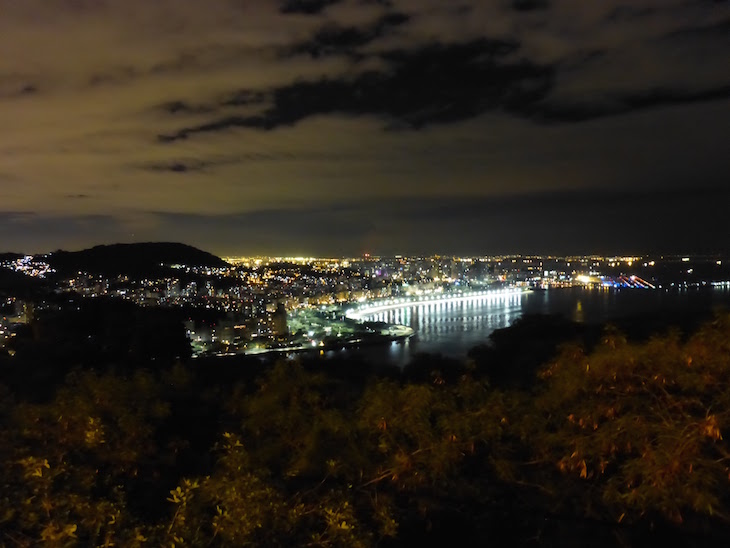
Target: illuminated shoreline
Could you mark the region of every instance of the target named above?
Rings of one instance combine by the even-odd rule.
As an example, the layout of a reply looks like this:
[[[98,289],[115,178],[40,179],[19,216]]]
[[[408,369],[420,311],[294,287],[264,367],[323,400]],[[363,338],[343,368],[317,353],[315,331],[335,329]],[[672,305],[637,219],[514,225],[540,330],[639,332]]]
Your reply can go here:
[[[511,296],[522,295],[531,291],[529,288],[511,288],[504,290],[489,290],[450,295],[452,294],[440,295],[436,297],[428,296],[423,296],[407,298],[393,298],[382,301],[375,301],[362,305],[357,308],[351,308],[345,311],[346,317],[356,320],[362,320],[371,316],[387,311],[418,306],[425,306],[437,304],[472,301],[477,300],[485,300],[495,298],[503,298]]]

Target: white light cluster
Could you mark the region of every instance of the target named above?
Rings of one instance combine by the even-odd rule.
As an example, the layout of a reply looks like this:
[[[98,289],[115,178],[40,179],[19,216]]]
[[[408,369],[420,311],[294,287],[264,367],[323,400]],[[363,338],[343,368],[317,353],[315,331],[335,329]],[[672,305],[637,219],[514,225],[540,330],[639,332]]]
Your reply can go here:
[[[460,292],[440,295],[438,296],[424,296],[405,298],[392,298],[379,301],[375,301],[355,309],[348,309],[345,313],[348,318],[359,320],[369,316],[390,310],[407,307],[413,305],[430,305],[448,302],[455,302],[464,301],[482,298],[501,298],[509,296],[522,294],[530,290],[523,288],[510,288],[510,289],[469,292]]]
[[[23,274],[32,277],[45,278],[48,274],[56,272],[55,269],[52,269],[49,264],[41,260],[37,260],[33,255],[27,255],[26,256],[13,260],[1,262],[0,266]]]

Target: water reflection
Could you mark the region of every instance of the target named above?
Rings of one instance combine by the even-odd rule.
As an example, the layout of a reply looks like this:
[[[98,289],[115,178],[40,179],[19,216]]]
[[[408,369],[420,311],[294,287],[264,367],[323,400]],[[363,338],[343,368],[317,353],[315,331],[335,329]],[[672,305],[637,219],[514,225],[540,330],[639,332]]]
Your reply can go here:
[[[425,304],[413,303],[397,309],[393,309],[368,316],[363,319],[411,326],[416,334],[415,340],[409,342],[409,349],[416,346],[419,351],[449,353],[448,348],[455,342],[462,347],[468,344],[475,345],[483,342],[493,330],[507,326],[522,313],[523,299],[531,298],[531,294],[518,293],[505,295],[484,295],[452,301]]]
[[[661,312],[669,314],[721,308],[730,309],[730,288],[704,290],[660,291],[632,289],[599,289],[567,288],[563,289],[504,295],[486,295],[462,300],[423,304],[416,303],[372,315],[368,319],[407,325],[414,329],[415,336],[408,341],[379,346],[330,352],[326,355],[358,356],[372,362],[388,363],[403,366],[419,353],[433,353],[463,359],[471,348],[487,342],[490,334],[495,330],[509,326],[524,314],[551,314],[586,323],[600,323],[623,317]]]
[[[575,322],[582,323],[584,322],[584,317],[582,301],[578,299],[576,304],[576,308],[575,311],[573,315],[573,319]]]

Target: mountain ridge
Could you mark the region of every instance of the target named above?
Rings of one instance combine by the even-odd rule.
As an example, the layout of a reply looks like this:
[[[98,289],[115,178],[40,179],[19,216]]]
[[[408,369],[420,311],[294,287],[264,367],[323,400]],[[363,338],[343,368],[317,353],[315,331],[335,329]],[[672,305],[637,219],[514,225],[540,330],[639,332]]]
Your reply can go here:
[[[96,246],[78,251],[57,250],[47,255],[47,262],[59,272],[65,273],[79,271],[100,274],[156,274],[174,264],[202,267],[225,267],[230,265],[219,257],[189,245],[177,242],[142,242],[140,243],[120,243]]]

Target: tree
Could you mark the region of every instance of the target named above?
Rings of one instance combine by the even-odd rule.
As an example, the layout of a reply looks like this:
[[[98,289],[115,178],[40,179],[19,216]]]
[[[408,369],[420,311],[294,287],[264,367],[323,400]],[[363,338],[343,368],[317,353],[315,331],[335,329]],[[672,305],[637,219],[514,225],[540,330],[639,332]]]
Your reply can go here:
[[[546,386],[523,424],[537,460],[553,464],[567,481],[559,492],[581,501],[588,514],[623,521],[663,518],[678,523],[689,517],[710,516],[724,520],[730,519],[730,449],[722,433],[727,429],[730,416],[730,315],[725,315],[704,326],[686,341],[677,332],[655,337],[645,343],[630,344],[620,333],[610,329],[606,331],[600,345],[588,355],[576,345],[568,347],[540,373]]]
[[[149,468],[149,461],[158,457],[158,448],[155,442],[155,428],[168,414],[167,404],[159,398],[159,386],[150,374],[141,371],[127,379],[110,374],[98,375],[93,372],[73,373],[51,403],[43,404],[19,403],[3,417],[4,466],[0,476],[3,494],[0,498],[0,524],[8,538],[23,546],[38,540],[49,546],[72,545],[79,541],[97,545],[123,544],[133,546],[144,540],[144,523],[129,509],[128,492]]]

